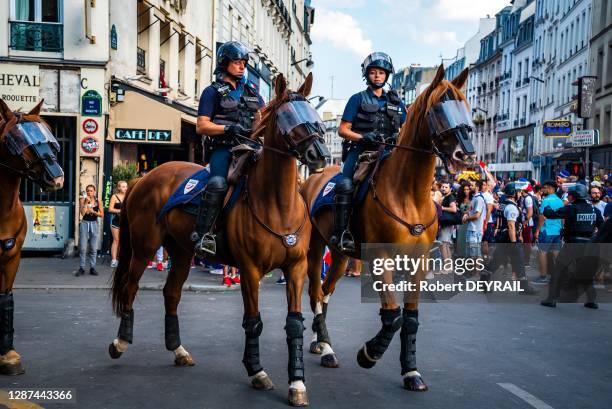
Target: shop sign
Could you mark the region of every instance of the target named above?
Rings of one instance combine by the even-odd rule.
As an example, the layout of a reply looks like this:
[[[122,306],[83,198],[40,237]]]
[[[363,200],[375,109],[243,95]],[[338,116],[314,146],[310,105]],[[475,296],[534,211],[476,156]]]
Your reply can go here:
[[[598,130],[588,129],[590,130],[575,131],[573,135],[570,138],[570,142],[572,147],[590,147],[598,144],[599,134]]]
[[[543,123],[543,135],[546,137],[554,137],[552,138],[561,137],[569,137],[572,133],[572,125],[571,121],[567,120],[550,120]]]
[[[88,134],[94,134],[98,129],[98,124],[96,120],[91,118],[87,118],[89,119],[84,120],[82,125],[83,131],[87,133]]]
[[[138,141],[142,141],[146,140],[146,131],[147,130],[143,129],[116,128],[115,131],[115,140]]]
[[[97,152],[99,148],[99,143],[97,139],[95,137],[91,136],[86,136],[88,137],[83,138],[81,142],[81,147],[83,151],[84,152],[88,154],[93,154]]]
[[[171,140],[171,134],[172,134],[171,130],[159,130],[149,129],[147,135],[147,139],[148,141],[159,142],[170,142]]]
[[[0,99],[4,100],[12,110],[22,109],[27,112],[39,102],[40,86],[39,65],[13,64],[0,64]]]
[[[113,24],[111,28],[110,37],[110,41],[111,49],[116,50],[117,50],[118,45],[118,41],[117,34],[116,26]]]
[[[97,91],[93,90],[87,90],[83,95],[81,99],[82,112],[80,113],[84,116],[102,116],[102,99],[100,95]]]

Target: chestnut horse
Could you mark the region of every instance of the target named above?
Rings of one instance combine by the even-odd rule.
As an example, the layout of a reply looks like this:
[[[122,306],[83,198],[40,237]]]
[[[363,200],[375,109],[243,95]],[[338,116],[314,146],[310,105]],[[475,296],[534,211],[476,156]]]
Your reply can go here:
[[[307,253],[311,230],[306,204],[299,193],[296,157],[310,167],[319,169],[325,166],[324,130],[307,123],[299,124],[286,134],[281,133],[277,124],[281,110],[285,115],[290,105],[299,102],[301,108],[316,116],[316,112],[305,99],[311,89],[313,76],[309,76],[297,92],[288,91],[283,75],[276,78],[275,98],[262,112],[252,138],[263,136],[263,149],[260,157],[247,172],[243,195],[216,225],[222,225],[218,238],[217,255],[207,259],[238,267],[241,273],[241,288],[244,305],[244,315],[242,323],[246,336],[243,363],[255,389],[273,389],[273,384],[261,365],[259,359],[259,339],[263,326],[258,308],[259,283],[264,274],[276,268],[282,269],[287,281],[288,314],[285,321],[289,354],[289,403],[296,406],[308,405],[304,377],[303,354],[303,320],[301,312],[301,295],[307,272]],[[112,296],[116,314],[122,318],[118,335],[109,348],[111,357],[118,358],[132,341],[133,305],[139,282],[148,262],[161,244],[166,248],[173,262],[163,291],[166,312],[165,323],[166,348],[174,352],[176,365],[193,365],[193,360],[180,341],[177,311],[183,285],[188,275],[194,247],[190,237],[196,217],[174,208],[157,222],[158,214],[170,196],[182,182],[202,167],[195,164],[183,162],[170,162],[157,167],[136,182],[127,192],[121,217],[119,264],[114,273]]]
[[[397,145],[386,159],[380,163],[370,184],[368,193],[362,204],[354,209],[351,224],[357,246],[355,253],[345,254],[330,246],[332,253],[332,263],[323,284],[320,280],[321,262],[325,246],[329,241],[333,227],[333,215],[331,209],[322,209],[312,218],[313,229],[308,257],[309,292],[311,304],[315,317],[313,324],[314,336],[310,351],[322,354],[321,365],[328,367],[336,367],[340,364],[332,349],[325,319],[329,299],[346,268],[348,257],[362,258],[360,244],[375,243],[408,244],[418,246],[418,253],[411,256],[418,256],[428,251],[436,236],[438,226],[436,209],[430,195],[431,182],[434,177],[437,155],[445,162],[445,166],[452,172],[465,166],[467,161],[473,161],[473,148],[468,139],[465,127],[438,132],[430,130],[430,113],[436,111],[440,116],[448,106],[442,108],[442,101],[449,101],[455,110],[460,111],[459,117],[467,118],[465,126],[470,123],[465,97],[460,90],[467,77],[467,69],[451,82],[444,80],[444,68],[440,66],[432,83],[407,110],[407,119],[400,132]],[[405,298],[403,314],[392,293],[380,292],[382,330],[358,352],[358,362],[362,367],[371,368],[387,348],[395,332],[401,328],[401,362],[405,388],[412,390],[427,390],[426,385],[417,371],[415,357],[415,343],[418,324],[418,293],[410,299]],[[328,167],[324,172],[311,176],[304,184],[301,190],[308,204],[312,206],[322,188],[339,171],[338,167]],[[422,271],[411,279],[422,279]],[[443,118],[439,123],[450,123]]]
[[[57,161],[56,155],[59,151],[59,147],[49,128],[39,115],[42,101],[27,114],[11,111],[2,99],[0,99],[0,267],[0,374],[9,375],[18,375],[24,373],[20,356],[15,350],[13,344],[13,318],[14,304],[12,288],[20,262],[21,251],[27,231],[28,224],[23,206],[19,198],[19,189],[23,177],[36,182],[43,190],[50,191],[62,189],[64,180],[63,172]]]

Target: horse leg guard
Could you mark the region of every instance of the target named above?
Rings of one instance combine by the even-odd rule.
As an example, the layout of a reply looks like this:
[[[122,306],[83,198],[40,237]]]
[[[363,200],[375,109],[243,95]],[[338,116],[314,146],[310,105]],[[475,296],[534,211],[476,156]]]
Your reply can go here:
[[[288,367],[288,372],[289,382],[305,380],[304,372],[303,351],[303,332],[305,328],[303,324],[304,320],[300,312],[289,312],[287,315],[285,329],[287,338],[286,339],[288,347],[289,358]]]
[[[14,325],[13,327],[14,315],[14,302],[12,293],[10,292],[0,295],[0,374],[9,375],[18,375],[24,373],[19,355],[14,349],[13,343]]]
[[[313,320],[312,326],[312,330],[317,333],[317,342],[323,342],[329,344],[331,347],[331,342],[326,325],[325,318],[324,314],[321,313],[316,315]]]
[[[365,345],[358,351],[357,361],[360,366],[367,369],[372,368],[375,364],[377,360],[379,360],[387,349],[394,335],[402,326],[402,318],[401,309],[399,308],[393,310],[385,309],[380,310],[381,319],[382,323],[382,327],[375,337],[365,343]]]
[[[123,312],[121,315],[121,320],[118,332],[118,339],[122,340],[132,345],[133,339],[133,331],[134,313],[133,309],[128,312]]]
[[[165,314],[165,345],[167,350],[172,351],[176,350],[181,345],[179,325],[178,315],[171,315]]]
[[[428,389],[417,370],[416,363],[416,336],[419,324],[418,319],[418,310],[411,310],[403,308],[403,320],[400,334],[401,342],[401,347],[400,360],[404,386],[407,389],[413,391],[425,391]]]
[[[249,376],[252,376],[264,370],[260,364],[259,357],[259,337],[263,329],[263,323],[261,320],[260,313],[256,317],[248,317],[244,316],[242,326],[245,331],[245,348],[242,361],[246,369]]]

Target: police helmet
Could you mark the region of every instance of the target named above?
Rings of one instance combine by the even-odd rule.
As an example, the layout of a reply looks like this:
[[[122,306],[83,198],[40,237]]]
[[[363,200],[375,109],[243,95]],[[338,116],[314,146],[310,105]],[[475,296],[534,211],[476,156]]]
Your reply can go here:
[[[242,60],[249,61],[249,56],[252,51],[244,44],[238,41],[230,41],[223,44],[218,48],[216,58],[217,58],[216,65],[216,72],[225,71],[231,61]]]
[[[374,68],[379,68],[385,71],[387,74],[385,82],[394,71],[393,63],[390,56],[385,53],[381,52],[374,52],[367,56],[363,62],[361,66],[362,70],[362,75],[369,84],[368,73],[369,69]]]
[[[572,194],[576,199],[579,199],[586,200],[588,195],[587,191],[587,187],[583,184],[577,183],[575,186],[571,187],[568,191],[568,193]]]
[[[505,195],[513,197],[516,195],[517,189],[516,183],[512,182],[505,185],[503,191]]]

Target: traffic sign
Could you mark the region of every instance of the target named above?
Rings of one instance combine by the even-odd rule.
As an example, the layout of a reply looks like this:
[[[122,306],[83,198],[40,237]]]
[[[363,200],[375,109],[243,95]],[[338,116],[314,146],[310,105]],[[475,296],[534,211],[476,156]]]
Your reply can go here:
[[[94,134],[98,129],[98,124],[96,120],[91,118],[89,118],[84,120],[82,125],[83,131],[87,133],[88,134]]]
[[[575,131],[570,138],[570,142],[572,147],[590,147],[599,143],[599,130],[587,129],[589,130]]]

